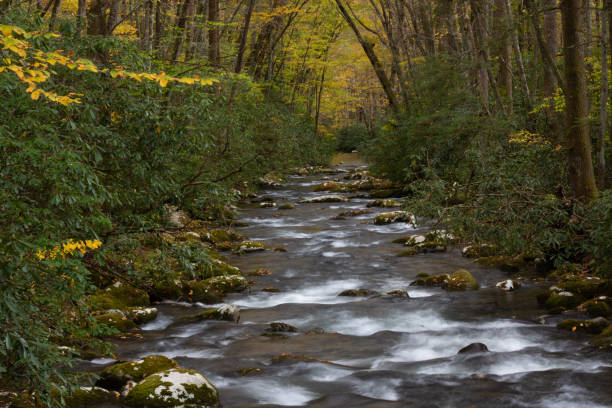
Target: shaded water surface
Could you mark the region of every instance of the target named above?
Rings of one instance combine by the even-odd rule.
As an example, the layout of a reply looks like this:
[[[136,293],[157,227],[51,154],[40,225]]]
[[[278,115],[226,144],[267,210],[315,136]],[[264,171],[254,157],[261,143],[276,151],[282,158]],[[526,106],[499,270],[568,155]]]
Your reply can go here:
[[[259,268],[269,269],[273,274],[257,277],[249,292],[230,296],[225,300],[242,308],[240,323],[211,321],[181,325],[172,324],[177,318],[205,305],[161,304],[159,318],[143,327],[143,340],[120,343],[117,353],[122,359],[134,359],[154,353],[176,358],[182,366],[202,371],[219,389],[224,407],[304,406],[315,407],[478,407],[495,406],[518,407],[612,407],[612,360],[609,354],[594,353],[584,347],[588,338],[557,330],[552,319],[541,323],[532,287],[527,284],[515,293],[504,293],[494,287],[496,282],[508,277],[499,271],[480,267],[461,257],[458,249],[441,254],[427,254],[406,258],[395,256],[402,248],[391,240],[415,232],[408,224],[372,225],[373,214],[342,220],[331,220],[341,211],[366,208],[367,199],[352,199],[345,203],[299,204],[294,211],[245,206],[240,217],[250,225],[239,230],[252,239],[265,241],[268,247],[286,247],[287,252],[266,251],[230,259],[247,274]],[[408,286],[418,273],[451,273],[459,268],[468,268],[482,285],[478,292],[451,293],[435,288],[417,288]],[[320,176],[294,176],[281,188],[261,192],[276,199],[278,205],[324,194],[312,192],[321,179],[336,179],[343,174]],[[353,298],[336,296],[344,289],[366,288],[381,292],[396,289],[407,289],[411,298]],[[262,336],[270,322],[286,322],[299,328],[301,333],[286,333],[287,339]],[[473,342],[484,342],[492,352],[473,355],[457,355],[458,350]],[[264,373],[242,377],[237,371],[246,367],[259,367]],[[282,352],[313,358],[272,360]],[[265,287],[279,288],[279,293],[262,292]]]

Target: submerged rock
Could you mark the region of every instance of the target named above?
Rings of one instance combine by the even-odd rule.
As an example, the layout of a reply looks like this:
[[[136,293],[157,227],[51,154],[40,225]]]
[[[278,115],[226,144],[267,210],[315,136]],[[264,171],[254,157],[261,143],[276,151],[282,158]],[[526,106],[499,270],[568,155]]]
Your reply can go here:
[[[395,200],[387,199],[377,199],[379,200],[374,200],[368,203],[366,207],[373,207],[388,208],[401,207],[401,203]]]
[[[301,200],[300,203],[326,203],[343,202],[347,202],[348,198],[345,197],[340,195],[322,195],[324,196],[319,196],[307,199]]]
[[[449,280],[451,276],[448,274],[440,274],[442,275],[427,276],[419,278],[411,283],[410,286],[425,286],[429,287],[436,286],[440,286]]]
[[[370,210],[349,210],[339,213],[337,217],[335,218],[348,217],[353,217],[370,214],[373,212]]]
[[[479,353],[488,352],[489,350],[487,346],[485,344],[481,343],[473,343],[466,346],[459,350],[457,354],[468,354]]]
[[[269,328],[265,331],[272,332],[295,332],[293,333],[299,332],[297,328],[289,324],[281,322],[274,322],[269,324]]]
[[[98,386],[113,390],[121,390],[130,380],[137,382],[153,374],[173,368],[178,367],[177,361],[160,355],[152,355],[137,361],[120,363],[109,366],[102,370],[100,377],[96,383]]]
[[[255,367],[247,367],[239,370],[238,373],[241,376],[254,376],[263,374],[263,370],[261,368]]]
[[[374,224],[379,225],[383,225],[400,222],[413,223],[415,222],[415,218],[412,214],[405,211],[393,211],[395,212],[383,213],[377,215],[374,219]]]
[[[269,270],[262,268],[260,268],[255,271],[248,274],[250,276],[263,276],[272,274],[273,273]]]
[[[521,287],[521,283],[515,280],[508,279],[497,283],[496,286],[497,288],[507,292],[509,291],[513,291]]]
[[[288,203],[286,204],[284,204],[278,207],[278,210],[292,210],[296,208],[295,205]]]
[[[276,207],[276,203],[272,202],[263,202],[258,206],[261,208],[271,208]]]
[[[200,407],[213,408],[220,407],[218,390],[200,373],[194,370],[180,369],[171,369],[147,377],[133,387],[125,399],[127,405],[137,408],[143,408]]]
[[[345,290],[338,294],[338,296],[355,297],[367,297],[371,296],[378,295],[378,292],[369,289],[363,288],[359,288],[361,289],[351,289]]]

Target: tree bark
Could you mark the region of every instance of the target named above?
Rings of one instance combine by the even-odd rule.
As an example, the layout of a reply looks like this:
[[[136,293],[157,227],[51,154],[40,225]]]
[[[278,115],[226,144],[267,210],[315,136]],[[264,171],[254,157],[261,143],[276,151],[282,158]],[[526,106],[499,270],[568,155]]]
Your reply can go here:
[[[87,0],[78,0],[77,13],[77,29],[80,35],[84,32],[86,32],[87,18]]]
[[[608,22],[610,10],[611,0],[604,0],[601,16],[601,88],[600,111],[600,127],[597,142],[596,154],[597,160],[597,184],[599,189],[603,190],[605,187],[606,164],[605,155],[605,141],[608,130],[607,105],[608,101],[608,78],[607,71],[608,65],[607,61],[608,53]]]
[[[244,23],[241,32],[239,42],[239,48],[238,48],[234,71],[238,74],[242,71],[244,54],[246,49],[249,28],[253,10],[255,4],[255,0],[249,0],[247,11],[246,11]]]
[[[208,56],[210,64],[217,69],[221,65],[220,58],[220,47],[219,28],[217,25],[220,21],[219,0],[209,0],[208,3],[209,7],[208,14],[208,21],[211,25],[208,31],[209,43]]]
[[[506,10],[506,0],[495,0],[494,5],[494,21],[496,22],[495,31],[495,37],[496,41],[495,53],[498,60],[498,82],[501,95],[509,101],[509,106],[512,107],[512,89],[513,85],[512,76],[512,43],[510,39],[513,28],[508,23],[508,16]]]
[[[574,198],[587,203],[597,197],[597,191],[591,154],[591,144],[589,135],[588,108],[584,54],[580,32],[582,28],[582,17],[580,11],[580,0],[560,0],[563,25],[563,35],[565,66],[565,92],[566,114],[566,140],[568,152],[568,175]]]
[[[506,0],[506,10],[509,21],[510,26],[512,27],[512,42],[516,61],[519,72],[519,76],[522,88],[526,98],[529,106],[533,106],[534,102],[530,91],[524,66],[523,59],[520,47],[517,30],[515,26],[510,0]]]

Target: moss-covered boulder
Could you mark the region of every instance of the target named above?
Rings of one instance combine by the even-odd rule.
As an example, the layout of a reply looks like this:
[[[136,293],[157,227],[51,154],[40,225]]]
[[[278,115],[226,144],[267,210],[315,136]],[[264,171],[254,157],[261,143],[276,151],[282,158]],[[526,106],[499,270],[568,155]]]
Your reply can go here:
[[[263,242],[247,240],[239,243],[234,249],[234,253],[238,254],[242,254],[261,251],[265,251],[266,247]]]
[[[214,229],[206,233],[202,238],[205,241],[211,243],[215,245],[226,242],[234,242],[243,239],[241,235],[234,230],[230,228],[226,229]]]
[[[198,371],[183,369],[171,369],[147,377],[134,386],[125,399],[126,404],[135,408],[169,408],[173,407],[196,408],[213,408],[220,407],[218,390]]]
[[[428,276],[424,276],[419,278],[412,282],[411,282],[410,286],[420,286],[433,287],[435,286],[440,287],[452,277],[448,274],[440,274],[442,275]]]
[[[585,300],[582,296],[566,291],[560,291],[551,293],[545,303],[545,307],[551,311],[557,313],[566,310],[572,309],[581,304]]]
[[[462,249],[462,255],[469,258],[479,258],[495,256],[499,250],[498,246],[488,244],[475,244],[467,246]]]
[[[150,297],[154,300],[160,300],[169,299],[174,300],[182,298],[184,288],[182,282],[178,279],[173,276],[168,276],[163,279],[157,279],[152,282],[152,286],[149,290]]]
[[[97,382],[96,385],[104,388],[119,391],[129,381],[139,381],[153,374],[163,371],[178,367],[177,361],[160,355],[152,355],[137,361],[114,364],[103,369]]]
[[[153,307],[129,307],[126,311],[129,318],[137,324],[143,324],[151,321],[156,318],[158,313],[158,309]]]
[[[99,406],[113,406],[119,403],[119,394],[116,392],[110,391],[106,389],[98,387],[82,387],[72,392],[71,394],[64,397],[67,408],[87,408]]]
[[[367,210],[363,209],[364,210],[349,210],[341,212],[335,217],[333,218],[338,219],[344,219],[344,217],[355,217],[363,215],[371,214],[372,212],[371,210]]]
[[[106,289],[97,291],[96,293],[90,296],[88,301],[91,309],[92,310],[125,309],[126,307],[137,306],[148,306],[150,303],[149,295],[144,291],[122,283],[121,282],[117,282]]]
[[[306,199],[300,201],[300,203],[328,203],[343,202],[347,202],[348,198],[345,197],[340,195],[322,195],[324,196],[319,196]]]
[[[255,367],[246,367],[239,370],[238,373],[241,376],[254,376],[263,374],[263,370],[261,368]]]
[[[483,265],[498,269],[504,272],[511,273],[515,273],[519,272],[521,268],[525,266],[525,260],[521,257],[515,257],[499,256],[479,257],[475,261]]]
[[[387,199],[377,199],[379,200],[374,200],[368,203],[366,207],[393,208],[401,207],[401,203],[395,200]]]
[[[243,274],[240,269],[225,262],[219,259],[212,259],[210,265],[210,269],[208,273],[213,276],[230,276],[235,275],[239,276]]]
[[[207,280],[201,281],[197,281],[183,281],[184,297],[187,301],[211,304],[220,302],[224,298],[225,293],[211,286]]]
[[[463,269],[459,269],[449,276],[451,278],[445,281],[441,284],[441,287],[447,290],[452,291],[477,290],[479,289],[479,284],[469,271]]]
[[[334,192],[343,192],[354,191],[348,183],[344,183],[335,181],[325,181],[325,182],[318,184],[314,189],[315,192],[325,191]]]
[[[608,327],[609,323],[607,319],[599,317],[594,319],[588,320],[567,319],[562,321],[557,324],[557,328],[564,330],[575,332],[582,332],[592,334],[600,334]]]
[[[392,211],[394,212],[382,213],[378,215],[374,218],[374,224],[379,225],[384,225],[394,223],[403,222],[410,223],[414,223],[415,219],[411,213],[404,211]]]
[[[285,203],[287,204],[280,205],[278,208],[278,210],[292,210],[296,208],[295,205],[294,205],[290,203]]]
[[[612,325],[610,325],[605,329],[603,330],[601,334],[594,338],[590,340],[589,344],[599,349],[599,350],[612,351]]]
[[[596,298],[585,302],[581,304],[577,307],[577,310],[581,311],[592,317],[606,317],[610,315],[611,309],[607,302],[607,297],[601,296],[600,298]]]
[[[587,299],[602,296],[608,296],[612,297],[612,281],[588,276],[590,277],[577,277],[577,278],[559,282],[558,285],[561,289],[581,296]]]
[[[121,332],[128,331],[135,328],[136,324],[124,314],[119,312],[114,312],[112,313],[106,313],[93,316],[97,321],[104,324],[108,326],[116,329]]]

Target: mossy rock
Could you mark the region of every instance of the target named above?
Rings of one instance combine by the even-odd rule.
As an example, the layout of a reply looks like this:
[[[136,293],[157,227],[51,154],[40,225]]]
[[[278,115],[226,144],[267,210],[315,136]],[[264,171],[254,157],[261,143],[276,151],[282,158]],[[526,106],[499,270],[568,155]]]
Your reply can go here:
[[[241,376],[254,376],[263,374],[263,370],[261,368],[255,367],[247,367],[239,370],[238,373]]]
[[[584,310],[586,314],[592,317],[606,317],[610,315],[611,309],[609,305],[603,300],[594,299],[584,303]]]
[[[315,186],[314,191],[317,192],[325,191],[334,192],[345,192],[354,191],[349,184],[340,182],[332,181],[326,181],[322,183]]]
[[[401,191],[400,191],[393,189],[379,189],[381,190],[377,190],[370,192],[369,196],[370,198],[381,199],[386,199],[392,197],[401,195]]]
[[[201,242],[202,240],[202,236],[198,233],[193,231],[189,231],[187,232],[183,232],[175,235],[176,240],[180,242]]]
[[[594,338],[590,340],[589,344],[598,348],[599,350],[612,351],[612,325],[610,325],[605,329],[603,330],[601,334]]]
[[[300,203],[328,203],[347,202],[348,200],[349,199],[345,197],[340,195],[326,195],[322,196],[319,196],[306,199],[300,201]]]
[[[287,204],[280,205],[278,208],[278,210],[292,210],[296,208],[295,205],[294,205],[290,203],[285,203]]]
[[[410,223],[414,221],[414,216],[406,211],[394,211],[387,213],[382,213],[378,215],[374,218],[374,224],[379,225],[384,225],[393,223],[404,222]]]
[[[106,389],[98,387],[82,387],[72,392],[71,394],[64,397],[67,408],[88,408],[100,405],[101,406],[115,405],[119,403],[119,394],[116,392],[110,391]]]
[[[158,309],[153,307],[127,307],[127,313],[131,320],[132,320],[137,324],[143,324],[151,321],[156,318],[158,313]]]
[[[103,323],[108,326],[116,329],[121,332],[125,332],[135,328],[136,324],[130,319],[121,313],[107,313],[103,314],[94,316],[94,317],[98,322]]]
[[[441,286],[450,279],[450,274],[440,274],[442,275],[429,276],[417,279],[410,284],[410,286],[424,286],[428,287]]]
[[[414,248],[410,248],[400,252],[395,256],[402,257],[408,257],[416,255],[420,253],[418,249]]]
[[[180,369],[172,369],[158,373],[149,376],[134,386],[125,399],[126,404],[135,408],[168,408],[180,406],[186,408],[213,408],[220,407],[218,390],[200,373],[194,370]]]
[[[183,295],[183,286],[180,280],[170,277],[167,279],[155,280],[152,286],[149,291],[151,298],[155,300],[162,300],[166,299],[175,300],[180,299]]]
[[[600,334],[607,328],[609,324],[608,320],[602,317],[589,320],[566,319],[562,321],[557,324],[557,328],[564,330],[575,332],[582,332],[592,334]]]
[[[88,301],[91,309],[92,310],[125,309],[126,307],[137,306],[146,306],[150,305],[149,295],[145,292],[139,289],[118,282],[113,285],[103,290],[99,290],[94,294],[90,296]]]
[[[368,207],[390,208],[401,207],[401,203],[395,200],[385,199],[377,199],[379,200],[374,200],[368,203],[367,206]]]
[[[234,249],[234,253],[241,254],[261,251],[265,251],[266,247],[263,242],[247,240],[238,244]]]
[[[224,297],[224,293],[214,288],[205,280],[203,281],[182,281],[182,287],[184,292],[183,295],[186,300],[193,302],[199,302],[211,304],[220,302]]]
[[[474,244],[464,247],[462,251],[462,255],[469,258],[485,258],[495,256],[500,249],[495,245],[485,244]]]
[[[159,355],[152,355],[137,361],[114,364],[103,369],[96,384],[101,387],[113,390],[120,390],[129,381],[133,381],[137,382],[153,374],[163,371],[178,367],[178,365],[176,361],[167,357]]]
[[[219,320],[228,321],[239,322],[240,318],[240,310],[237,306],[226,304],[219,307],[211,309],[192,315],[186,316],[180,319],[180,323],[190,323],[202,321],[207,320]]]
[[[425,278],[429,277],[429,274],[422,272],[416,275],[417,278]]]
[[[378,295],[378,292],[365,288],[362,288],[358,289],[351,289],[345,290],[338,294],[338,296],[349,297],[368,297]]]
[[[212,259],[211,262],[211,269],[210,274],[213,276],[234,276],[232,275],[241,276],[242,274],[240,269],[225,262],[218,259]]]
[[[219,276],[210,278],[202,282],[209,284],[208,285],[212,288],[220,292],[225,293],[241,292],[245,290],[248,286],[248,281],[244,277],[236,275],[230,276]]]
[[[241,235],[234,230],[230,228],[231,229],[214,229],[208,232],[202,239],[206,241],[215,245],[226,242],[234,242],[243,239]]]
[[[442,288],[451,291],[479,290],[479,284],[469,271],[463,269],[459,269],[452,274],[449,279],[442,283]]]
[[[344,217],[355,217],[363,215],[371,214],[372,212],[371,210],[367,210],[363,209],[365,210],[352,210],[344,211],[340,213],[335,217],[333,218],[338,219],[344,219]]]
[[[562,291],[563,292],[554,293],[550,294],[548,298],[545,303],[545,307],[550,310],[559,311],[567,310],[572,309],[576,307],[581,304],[585,300],[582,296],[574,294],[570,292]]]
[[[608,296],[612,296],[612,281],[608,280],[593,278],[583,278],[585,279],[572,280],[561,282],[557,285],[565,291],[568,291],[580,295],[585,298],[594,298],[603,295]]]
[[[510,257],[502,256],[490,256],[488,257],[480,257],[476,259],[476,262],[489,267],[496,268],[508,273],[515,273],[519,272],[521,267],[523,267],[525,263],[523,259],[519,257],[514,258]]]

